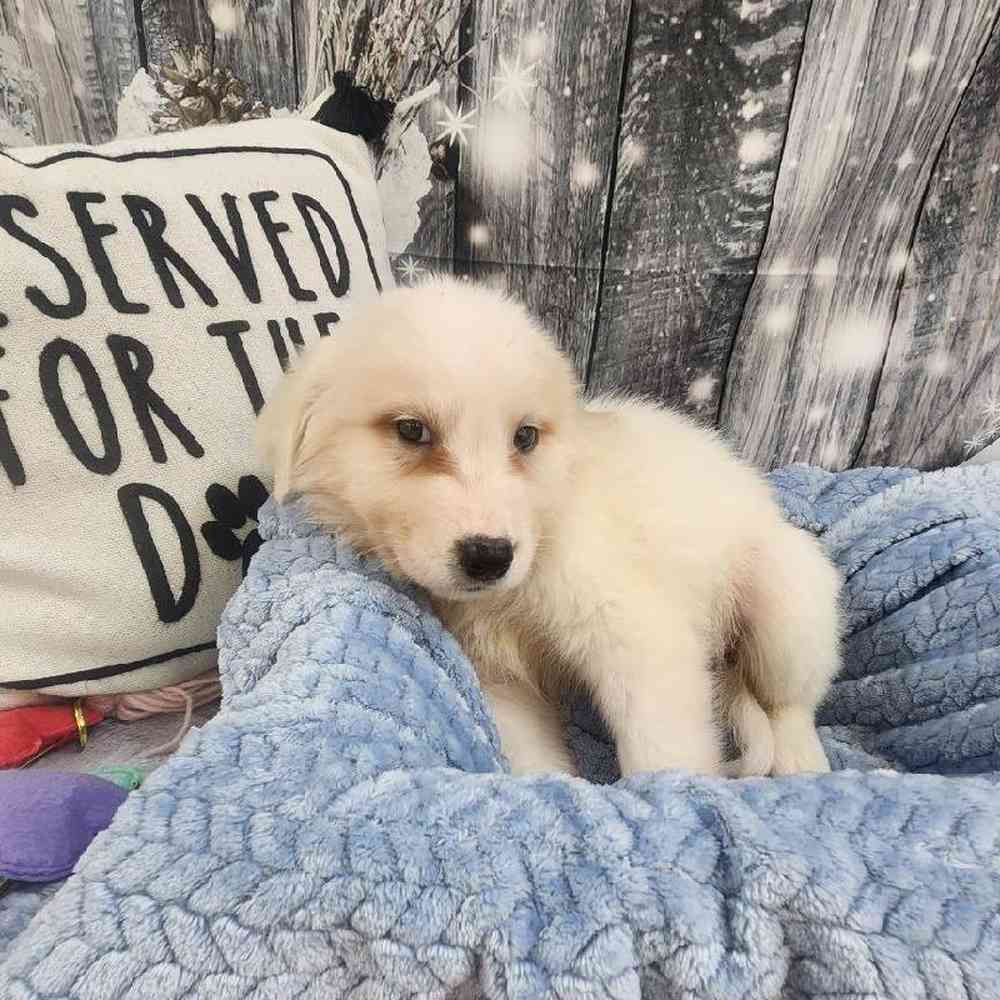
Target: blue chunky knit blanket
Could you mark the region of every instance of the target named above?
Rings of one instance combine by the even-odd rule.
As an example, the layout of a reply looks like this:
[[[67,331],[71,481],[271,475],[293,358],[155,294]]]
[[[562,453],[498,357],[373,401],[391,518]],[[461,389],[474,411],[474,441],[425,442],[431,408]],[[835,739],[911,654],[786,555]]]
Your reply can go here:
[[[295,509],[265,508],[259,529],[266,540],[218,631],[225,692],[222,709],[129,799],[72,876],[9,947],[0,971],[0,997],[166,998],[628,998],[989,1000],[1000,996],[1000,532],[1000,464],[921,475],[910,470],[864,470],[834,475],[798,466],[771,477],[791,520],[821,535],[844,574],[849,626],[845,670],[821,711],[822,732],[836,773],[824,776],[730,781],[663,772],[605,785],[562,776],[512,778],[506,769],[472,670],[421,598],[306,523]],[[591,712],[575,708],[568,728],[586,774],[599,780],[614,777],[613,755]]]

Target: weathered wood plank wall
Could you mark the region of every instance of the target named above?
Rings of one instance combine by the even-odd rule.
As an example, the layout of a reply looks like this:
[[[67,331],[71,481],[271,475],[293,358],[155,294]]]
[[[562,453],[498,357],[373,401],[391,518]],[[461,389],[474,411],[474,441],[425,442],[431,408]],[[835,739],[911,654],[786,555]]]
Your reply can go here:
[[[320,94],[335,68],[349,68],[400,96],[433,79],[441,88],[392,155],[379,162],[390,209],[414,216],[393,228],[391,249],[399,281],[442,268],[502,284],[524,297],[556,334],[593,390],[626,389],[650,393],[719,426],[753,459],[766,467],[794,459],[822,464],[909,463],[930,467],[959,462],[1000,436],[1000,0],[546,0],[185,0],[0,0],[0,127],[29,109],[35,141],[103,141],[115,133],[117,102],[137,69],[169,61],[172,48],[203,45],[217,65],[228,65],[274,107],[294,107]],[[400,187],[434,165],[407,207]]]
[[[812,461],[837,469],[853,464],[860,450],[898,305],[901,278],[932,171],[963,92],[978,63],[1000,6],[998,0],[945,4],[937,0],[814,0],[763,255],[739,327],[723,395],[720,424],[751,460],[768,467],[791,461]]]
[[[653,395],[714,421],[733,340],[763,243],[808,12],[808,0],[783,0],[747,7],[724,0],[685,0],[681,3],[637,4],[610,224],[601,312],[593,349],[589,383],[597,390],[627,389]]]
[[[1000,427],[1000,362],[998,340],[1000,325],[1000,23],[994,25],[988,48],[974,74],[938,156],[907,264],[897,313],[870,420],[858,460],[860,464],[908,463],[920,466],[951,465],[986,446]]]

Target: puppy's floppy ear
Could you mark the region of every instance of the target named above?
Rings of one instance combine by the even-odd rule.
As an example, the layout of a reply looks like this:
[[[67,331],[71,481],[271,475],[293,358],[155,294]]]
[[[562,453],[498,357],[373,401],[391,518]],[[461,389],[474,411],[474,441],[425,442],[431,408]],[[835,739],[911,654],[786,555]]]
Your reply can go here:
[[[270,399],[257,417],[256,440],[258,454],[265,465],[271,470],[274,479],[273,496],[280,502],[295,490],[299,457],[315,396],[314,379],[309,376],[309,366],[303,366],[284,375],[275,388]]]

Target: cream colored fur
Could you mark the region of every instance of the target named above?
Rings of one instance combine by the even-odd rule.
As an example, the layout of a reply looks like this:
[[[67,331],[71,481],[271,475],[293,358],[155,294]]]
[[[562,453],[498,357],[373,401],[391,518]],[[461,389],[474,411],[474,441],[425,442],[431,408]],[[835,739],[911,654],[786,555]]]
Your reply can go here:
[[[827,770],[828,765],[815,731],[814,711],[839,665],[838,577],[814,538],[784,522],[763,478],[732,455],[716,436],[673,412],[631,398],[580,401],[570,365],[517,304],[479,286],[441,280],[388,293],[312,350],[284,381],[258,421],[262,451],[274,471],[276,496],[303,495],[317,520],[345,534],[360,550],[376,553],[393,573],[423,586],[475,665],[495,711],[505,751],[516,772],[572,768],[553,698],[566,682],[590,689],[615,737],[623,774],[668,767],[738,775]],[[456,557],[456,542],[473,535],[510,538],[516,548],[510,570],[496,583],[473,590]],[[433,431],[432,445],[400,441],[395,420],[418,419]],[[540,427],[537,448],[521,455],[511,442],[519,425]],[[725,731],[732,732],[740,756],[724,765]]]

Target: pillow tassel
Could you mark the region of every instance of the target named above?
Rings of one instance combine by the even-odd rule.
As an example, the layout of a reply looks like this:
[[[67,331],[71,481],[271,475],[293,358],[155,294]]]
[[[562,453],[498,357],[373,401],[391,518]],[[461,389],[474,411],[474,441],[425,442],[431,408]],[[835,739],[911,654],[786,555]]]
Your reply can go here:
[[[323,103],[313,117],[314,121],[343,132],[360,136],[370,143],[377,143],[381,141],[395,111],[395,102],[387,98],[376,99],[367,88],[354,83],[353,74],[347,71],[338,71],[333,76],[334,91]]]

